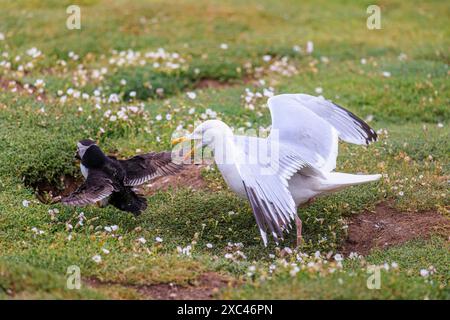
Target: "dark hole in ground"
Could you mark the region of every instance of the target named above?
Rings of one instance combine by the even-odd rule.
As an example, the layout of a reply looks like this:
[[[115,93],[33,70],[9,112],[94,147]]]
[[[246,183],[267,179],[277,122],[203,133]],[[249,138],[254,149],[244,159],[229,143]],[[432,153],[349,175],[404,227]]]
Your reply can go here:
[[[52,203],[54,198],[60,196],[66,196],[73,192],[83,181],[83,177],[76,177],[69,175],[62,175],[60,179],[59,183],[51,182],[47,180],[39,180],[36,182],[28,184],[26,182],[25,185],[34,189],[37,199],[43,203]]]

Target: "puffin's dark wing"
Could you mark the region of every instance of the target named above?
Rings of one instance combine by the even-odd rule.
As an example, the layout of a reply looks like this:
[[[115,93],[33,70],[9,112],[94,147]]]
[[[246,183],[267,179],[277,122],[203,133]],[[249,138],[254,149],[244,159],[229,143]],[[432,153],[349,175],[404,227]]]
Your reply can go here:
[[[68,196],[62,199],[61,202],[66,205],[77,206],[83,206],[94,203],[103,199],[109,196],[115,189],[111,181],[106,174],[99,170],[89,169],[89,174],[85,182],[75,191]]]
[[[136,156],[126,160],[119,160],[126,173],[126,177],[123,183],[128,186],[135,186],[140,185],[156,177],[174,174],[180,170],[182,166],[172,162],[171,152],[159,152],[161,153],[153,152]]]

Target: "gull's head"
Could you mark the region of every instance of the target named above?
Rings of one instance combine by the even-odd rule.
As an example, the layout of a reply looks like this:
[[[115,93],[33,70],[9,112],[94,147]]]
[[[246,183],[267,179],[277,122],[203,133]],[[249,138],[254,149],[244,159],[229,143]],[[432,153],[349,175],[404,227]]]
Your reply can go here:
[[[188,136],[190,140],[194,140],[200,143],[202,147],[208,146],[213,147],[219,140],[221,141],[228,137],[232,137],[233,134],[229,126],[223,122],[219,120],[209,120],[204,122],[195,128],[191,135]]]
[[[188,154],[186,154],[185,158],[189,158],[195,150],[204,148],[205,147],[209,147],[213,149],[222,143],[228,138],[233,137],[233,133],[231,129],[228,125],[223,122],[219,120],[207,120],[196,127],[192,133],[183,137],[171,140],[173,145],[186,141],[194,141],[194,148],[190,150]]]
[[[82,139],[84,140],[80,140],[77,144],[77,151],[76,158],[81,160],[86,152],[91,146],[96,145],[94,141],[90,139]]]

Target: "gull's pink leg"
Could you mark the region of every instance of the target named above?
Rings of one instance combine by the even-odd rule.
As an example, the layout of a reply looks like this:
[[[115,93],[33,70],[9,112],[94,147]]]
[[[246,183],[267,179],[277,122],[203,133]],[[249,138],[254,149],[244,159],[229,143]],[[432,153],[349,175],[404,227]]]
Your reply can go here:
[[[299,248],[303,241],[302,234],[302,222],[300,218],[299,218],[297,214],[295,217],[296,228],[297,230],[297,248],[298,246]]]

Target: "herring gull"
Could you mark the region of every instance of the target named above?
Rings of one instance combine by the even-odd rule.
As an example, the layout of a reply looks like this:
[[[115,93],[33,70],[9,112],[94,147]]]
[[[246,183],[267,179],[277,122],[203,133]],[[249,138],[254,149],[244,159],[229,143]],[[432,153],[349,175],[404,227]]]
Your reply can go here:
[[[271,234],[276,242],[283,239],[283,232],[291,228],[294,220],[297,228],[297,243],[301,243],[301,233],[302,223],[297,214],[298,206],[320,196],[351,186],[378,180],[382,175],[359,175],[334,172],[338,150],[338,140],[360,145],[367,145],[377,140],[377,133],[357,116],[340,106],[326,99],[305,94],[282,94],[271,97],[268,101],[272,122],[270,133],[267,138],[234,135],[230,127],[220,120],[208,120],[196,127],[192,134],[173,140],[174,144],[188,140],[194,140],[196,148],[190,148],[185,160],[195,151],[207,146],[213,151],[215,161],[228,186],[240,197],[248,199],[265,246],[267,246],[267,233]]]

